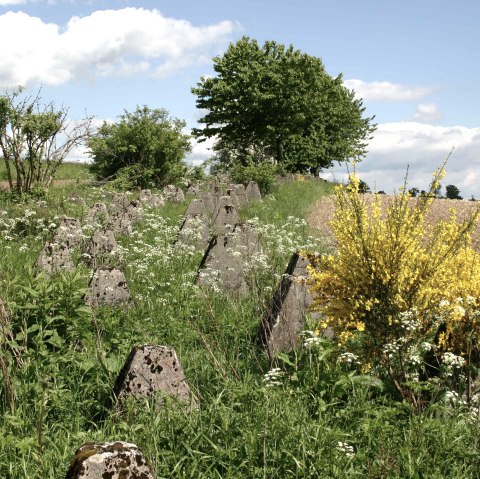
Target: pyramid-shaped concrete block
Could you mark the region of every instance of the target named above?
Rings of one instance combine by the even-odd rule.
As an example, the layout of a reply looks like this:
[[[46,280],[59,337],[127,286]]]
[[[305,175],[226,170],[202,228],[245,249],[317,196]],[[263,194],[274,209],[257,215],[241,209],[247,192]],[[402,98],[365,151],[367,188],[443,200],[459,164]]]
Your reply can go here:
[[[64,216],[60,218],[60,222],[58,227],[53,238],[52,243],[57,243],[65,245],[70,249],[74,248],[83,244],[85,239],[82,230],[80,221],[76,218]]]
[[[213,227],[216,233],[220,235],[229,232],[233,231],[235,225],[240,222],[240,218],[235,207],[232,203],[230,198],[225,196],[218,202],[225,202],[218,207],[214,216]]]
[[[100,228],[95,230],[87,245],[85,253],[83,256],[85,263],[91,267],[96,268],[100,266],[113,266],[122,262],[123,260],[122,254],[119,248],[112,230],[105,228]]]
[[[209,219],[207,215],[203,214],[196,214],[194,215],[189,215],[184,218],[181,224],[177,243],[181,244],[194,246],[198,250],[203,252],[208,245],[210,240],[210,234]]]
[[[210,216],[213,216],[215,210],[215,206],[214,201],[211,194],[208,192],[199,192],[197,196],[197,199],[199,199],[203,201],[205,209]]]
[[[63,243],[50,242],[46,243],[36,261],[36,267],[43,270],[48,274],[53,274],[59,272],[68,272],[73,271],[74,267],[70,249],[67,244]]]
[[[106,225],[109,220],[109,215],[107,207],[104,203],[94,203],[88,210],[85,215],[84,220],[84,224],[93,226],[98,225]]]
[[[75,456],[67,473],[66,479],[155,479],[147,460],[136,444],[120,441],[107,443],[88,443],[83,445],[76,451]]]
[[[177,187],[173,185],[167,185],[164,189],[163,193],[166,201],[175,202],[181,203],[185,201],[185,196],[183,190],[179,187]]]
[[[305,328],[305,323],[313,298],[309,291],[307,272],[308,259],[297,252],[293,254],[282,279],[273,297],[270,309],[262,319],[261,332],[262,339],[267,349],[268,355],[272,359],[280,352],[288,351],[297,347],[301,341],[301,333]]]
[[[163,196],[158,194],[152,193],[150,189],[145,189],[140,191],[139,199],[140,203],[148,207],[155,208],[163,207],[165,203]]]
[[[245,192],[248,201],[261,200],[262,198],[258,184],[254,181],[250,181],[247,186]]]
[[[247,199],[245,187],[243,184],[236,184],[234,185],[233,186],[233,190],[234,188],[240,207],[241,207],[245,206],[248,202],[248,197]]]
[[[148,397],[156,395],[160,398],[158,405],[161,406],[161,396],[169,396],[188,404],[192,402],[192,395],[181,364],[174,349],[168,346],[152,345],[144,345],[133,348],[115,383],[114,393],[120,402],[130,396],[137,397]]]
[[[123,272],[116,268],[110,267],[100,267],[95,270],[89,283],[88,290],[86,297],[86,304],[93,307],[107,306],[112,307],[128,304],[133,300]]]
[[[189,216],[202,215],[207,215],[209,214],[203,199],[195,198],[197,199],[192,199],[188,206],[184,216],[185,218]]]

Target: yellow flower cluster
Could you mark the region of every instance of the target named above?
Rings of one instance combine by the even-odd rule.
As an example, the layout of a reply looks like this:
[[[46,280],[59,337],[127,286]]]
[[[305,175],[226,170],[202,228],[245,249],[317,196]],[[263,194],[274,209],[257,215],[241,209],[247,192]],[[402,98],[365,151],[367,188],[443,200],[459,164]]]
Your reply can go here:
[[[478,210],[463,222],[458,221],[453,211],[449,220],[440,222],[433,226],[426,224],[425,218],[434,200],[435,192],[445,173],[442,168],[434,173],[429,192],[415,201],[411,200],[405,186],[386,206],[382,201],[383,195],[363,196],[359,191],[359,178],[353,173],[347,186],[338,186],[335,191],[336,212],[331,226],[336,238],[338,249],[334,255],[311,257],[312,291],[314,295],[314,309],[323,313],[318,329],[332,328],[341,344],[361,338],[366,350],[364,361],[379,355],[383,345],[405,334],[405,326],[401,324],[401,313],[414,310],[420,325],[414,332],[420,337],[436,336],[439,326],[434,313],[442,301],[452,303],[457,298],[475,298],[471,307],[444,315],[440,344],[445,349],[459,351],[467,335],[480,335],[479,324],[474,325],[469,312],[480,306],[480,257],[470,246],[470,234],[477,221]]]

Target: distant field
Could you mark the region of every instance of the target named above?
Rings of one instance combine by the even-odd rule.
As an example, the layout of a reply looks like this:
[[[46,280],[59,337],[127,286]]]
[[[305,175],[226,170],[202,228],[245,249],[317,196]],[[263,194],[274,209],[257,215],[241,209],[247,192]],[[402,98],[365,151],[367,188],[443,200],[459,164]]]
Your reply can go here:
[[[475,201],[442,199],[435,199],[426,217],[426,222],[433,225],[441,221],[448,220],[451,213],[451,209],[455,210],[458,220],[462,221],[475,209],[480,207],[480,203]],[[329,223],[333,218],[335,206],[333,195],[323,196],[314,206],[311,210],[308,220],[310,226],[320,233],[323,236],[332,237],[332,232]],[[476,249],[480,251],[480,224],[478,224],[472,235],[472,242]],[[380,195],[385,211],[393,198],[391,195]],[[372,203],[375,195],[371,194],[367,194],[363,196],[368,204]],[[408,201],[413,208],[416,199],[412,198]]]
[[[57,173],[56,178],[58,180],[72,180],[81,179],[79,180],[92,179],[93,177],[89,171],[89,165],[82,163],[63,163],[60,167]],[[5,168],[5,164],[3,160],[0,160],[0,181],[6,181],[7,177]]]

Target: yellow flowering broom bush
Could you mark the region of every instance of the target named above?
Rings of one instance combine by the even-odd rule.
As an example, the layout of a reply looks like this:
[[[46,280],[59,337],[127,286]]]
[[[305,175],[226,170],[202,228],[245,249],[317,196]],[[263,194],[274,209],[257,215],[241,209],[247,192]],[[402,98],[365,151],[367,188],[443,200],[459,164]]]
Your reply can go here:
[[[450,365],[450,370],[472,364],[472,359],[478,352],[477,346],[480,334],[480,256],[471,246],[470,235],[480,213],[476,209],[466,220],[459,222],[452,210],[450,219],[428,226],[425,219],[445,171],[443,167],[434,173],[428,194],[411,201],[405,184],[399,194],[393,196],[385,210],[381,194],[366,197],[359,193],[359,178],[353,173],[347,186],[341,185],[335,189],[335,215],[331,225],[337,244],[337,252],[331,255],[312,256],[311,276],[315,310],[321,312],[320,329],[332,328],[341,349],[357,355],[364,371],[373,368],[387,373],[404,397],[412,398],[412,382],[418,381],[428,367],[441,369],[443,363]],[[442,361],[443,356],[451,360]]]

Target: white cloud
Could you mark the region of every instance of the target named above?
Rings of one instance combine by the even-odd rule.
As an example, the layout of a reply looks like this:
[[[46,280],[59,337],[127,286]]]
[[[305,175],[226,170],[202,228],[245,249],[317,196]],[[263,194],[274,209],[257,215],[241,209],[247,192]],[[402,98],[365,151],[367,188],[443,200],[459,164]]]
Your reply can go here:
[[[66,26],[43,22],[40,18],[30,16],[22,12],[8,12],[0,16],[0,43],[10,47],[2,50],[0,65],[0,86],[28,85],[35,83],[58,85],[79,77],[143,74],[166,76],[179,69],[203,62],[216,52],[217,47],[226,41],[231,33],[239,29],[238,25],[230,21],[223,21],[212,25],[196,27],[186,20],[165,17],[157,10],[148,10],[140,8],[126,8],[119,10],[97,11],[86,17],[72,17]]]
[[[383,81],[366,82],[356,79],[350,79],[343,82],[346,87],[355,91],[357,96],[366,100],[381,101],[401,101],[416,100],[429,95],[436,91],[438,87],[415,87]]]
[[[26,0],[0,0],[0,6],[5,6],[18,5],[26,3]]]
[[[391,193],[402,185],[409,164],[409,185],[422,189],[427,188],[433,172],[440,165],[453,147],[455,148],[446,167],[447,177],[442,181],[442,185],[454,184],[460,188],[462,196],[469,198],[471,194],[480,199],[480,128],[469,128],[461,126],[437,126],[415,122],[381,123],[371,140],[367,157],[356,166],[361,178],[373,188]],[[330,171],[325,173],[324,177],[335,177],[340,181],[346,179],[346,166],[337,166]]]
[[[413,117],[413,120],[421,122],[434,122],[443,119],[443,115],[438,109],[437,105],[434,103],[424,103],[417,105],[416,111]]]
[[[216,138],[209,138],[203,142],[198,142],[193,138],[191,142],[192,146],[192,152],[186,157],[187,162],[197,165],[201,164],[213,155],[212,149],[215,143]]]

